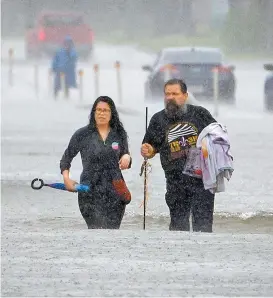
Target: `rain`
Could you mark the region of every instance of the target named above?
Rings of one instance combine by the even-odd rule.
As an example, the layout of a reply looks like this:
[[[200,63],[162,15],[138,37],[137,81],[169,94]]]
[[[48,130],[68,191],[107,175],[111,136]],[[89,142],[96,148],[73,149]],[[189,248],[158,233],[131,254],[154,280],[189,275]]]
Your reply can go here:
[[[266,98],[265,83],[273,74],[269,67],[266,71],[264,64],[273,65],[273,1],[261,0],[96,0],[57,0],[53,1],[27,0],[1,0],[1,228],[1,297],[50,296],[54,297],[109,296],[143,297],[200,296],[273,296],[273,157],[273,115]],[[190,102],[205,107],[221,123],[227,127],[234,159],[234,172],[230,180],[225,182],[225,191],[215,195],[213,233],[169,231],[170,215],[165,199],[166,184],[158,153],[149,163],[147,178],[147,201],[144,231],[143,222],[144,177],[139,175],[144,160],[139,151],[145,132],[145,111],[148,106],[148,120],[157,112],[164,108],[164,93],[154,100],[145,100],[145,87],[149,74],[142,66],[153,66],[161,50],[170,47],[194,47],[219,48],[223,54],[225,65],[233,65],[236,80],[234,103],[227,102],[221,97],[207,99],[199,96],[189,86]],[[34,191],[29,184],[36,176],[48,183],[64,182],[60,170],[60,160],[73,133],[88,123],[93,102],[100,94],[113,98],[129,139],[129,148],[132,159],[132,167],[122,173],[133,198],[127,207],[119,230],[87,229],[79,209],[77,194],[46,187]],[[71,89],[68,96],[62,90],[56,99],[53,94],[53,75],[50,69],[54,53],[50,48],[57,42],[58,29],[54,31],[47,52],[31,43],[31,34],[40,29],[39,20],[47,13],[73,13],[83,17],[84,25],[80,31],[69,32],[77,42],[88,35],[88,44],[77,62],[77,88]],[[81,157],[79,153],[72,162],[71,178],[79,182],[82,169]],[[267,100],[273,102],[273,83]],[[68,20],[52,18],[53,23]]]

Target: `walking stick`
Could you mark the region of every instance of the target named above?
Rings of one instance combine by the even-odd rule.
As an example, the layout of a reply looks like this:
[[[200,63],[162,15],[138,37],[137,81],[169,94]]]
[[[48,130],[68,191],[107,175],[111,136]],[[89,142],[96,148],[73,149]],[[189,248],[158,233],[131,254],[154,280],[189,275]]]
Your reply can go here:
[[[147,170],[148,158],[144,158],[143,165],[142,163],[140,175],[141,177],[144,171],[144,201],[143,208],[144,206],[143,223],[143,230],[145,230],[146,224],[146,211],[147,193]],[[146,119],[145,128],[145,132],[147,132],[148,120],[148,107],[146,107]]]

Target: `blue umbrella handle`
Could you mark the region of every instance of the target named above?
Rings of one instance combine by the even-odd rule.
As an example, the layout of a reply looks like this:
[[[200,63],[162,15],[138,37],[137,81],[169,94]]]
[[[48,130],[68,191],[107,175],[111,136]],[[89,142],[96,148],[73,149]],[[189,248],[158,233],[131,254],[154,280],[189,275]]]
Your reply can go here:
[[[75,189],[77,192],[88,192],[90,190],[89,186],[81,184],[76,184]]]
[[[43,180],[39,178],[34,178],[36,179],[33,179],[31,183],[31,187],[36,190],[39,190],[40,189],[45,185]],[[37,183],[38,181],[41,183],[37,185],[36,181]],[[36,186],[35,184],[36,182]]]

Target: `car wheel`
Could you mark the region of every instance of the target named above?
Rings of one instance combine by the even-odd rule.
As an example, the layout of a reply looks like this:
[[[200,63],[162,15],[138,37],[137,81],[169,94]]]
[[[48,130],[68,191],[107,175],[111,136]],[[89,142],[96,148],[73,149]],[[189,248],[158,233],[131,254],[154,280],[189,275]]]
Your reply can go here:
[[[273,100],[269,101],[271,100],[269,98],[265,98],[265,103],[264,107],[265,105],[265,110],[267,111],[271,111],[269,112],[273,111]]]
[[[145,87],[145,100],[148,101],[152,102],[156,102],[162,99],[163,99],[164,95],[163,96],[163,91],[161,91],[161,88],[157,85],[155,84],[151,86],[147,85]]]
[[[220,94],[220,97],[222,97],[224,101],[225,102],[229,104],[234,104],[236,100],[235,93],[235,83],[234,81],[230,81],[228,84],[228,85],[225,89],[224,91],[223,89],[223,94]]]

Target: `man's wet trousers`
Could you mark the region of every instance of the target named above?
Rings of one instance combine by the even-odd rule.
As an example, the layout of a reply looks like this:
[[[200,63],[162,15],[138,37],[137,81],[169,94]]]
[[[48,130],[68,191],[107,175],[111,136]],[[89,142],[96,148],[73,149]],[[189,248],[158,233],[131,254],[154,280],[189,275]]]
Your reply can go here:
[[[192,228],[194,232],[212,232],[213,219],[214,203],[215,195],[208,190],[205,190],[203,184],[202,179],[192,177],[181,174],[172,173],[167,175],[167,191],[165,196],[166,202],[169,208],[171,220],[169,228],[171,230],[186,231],[190,231],[190,213],[192,216]]]

